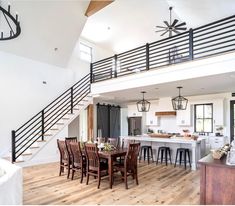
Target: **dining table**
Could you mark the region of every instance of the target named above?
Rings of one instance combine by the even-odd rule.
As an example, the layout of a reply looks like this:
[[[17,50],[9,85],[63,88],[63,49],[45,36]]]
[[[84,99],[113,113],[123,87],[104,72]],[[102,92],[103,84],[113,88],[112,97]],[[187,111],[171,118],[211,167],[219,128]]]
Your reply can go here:
[[[100,157],[108,160],[108,167],[109,181],[110,187],[112,190],[113,180],[113,167],[114,159],[115,161],[117,157],[122,157],[126,155],[127,151],[127,149],[123,149],[119,148],[121,149],[110,150],[112,151],[107,151],[103,150],[99,151],[99,155]]]

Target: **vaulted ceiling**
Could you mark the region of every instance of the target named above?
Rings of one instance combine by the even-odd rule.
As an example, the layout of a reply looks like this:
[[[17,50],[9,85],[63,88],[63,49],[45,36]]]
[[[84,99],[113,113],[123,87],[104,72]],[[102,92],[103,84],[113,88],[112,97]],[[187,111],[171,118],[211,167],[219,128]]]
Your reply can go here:
[[[173,6],[173,13],[172,19],[176,18],[181,22],[187,22],[187,28],[194,28],[211,22],[222,18],[230,16],[235,14],[235,0],[115,0],[114,2],[106,7],[102,10],[90,17],[89,17],[82,33],[82,37],[88,40],[119,53],[136,47],[144,44],[148,42],[152,42],[168,36],[159,37],[161,33],[155,33],[156,25],[164,25],[163,21],[165,20],[169,21],[169,6]]]
[[[6,8],[8,2],[11,2],[11,12],[13,13],[18,12],[22,31],[21,35],[16,39],[8,41],[0,41],[0,50],[35,60],[44,62],[65,68],[75,45],[80,36],[82,30],[87,19],[84,15],[90,1],[86,1],[48,0],[16,0],[18,1],[10,0],[1,0],[0,4]]]

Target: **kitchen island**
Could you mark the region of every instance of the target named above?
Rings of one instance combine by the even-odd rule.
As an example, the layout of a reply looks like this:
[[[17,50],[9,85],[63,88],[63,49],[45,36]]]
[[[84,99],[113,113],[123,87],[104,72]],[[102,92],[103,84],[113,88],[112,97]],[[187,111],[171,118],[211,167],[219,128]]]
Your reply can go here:
[[[153,137],[142,135],[144,136],[121,136],[121,140],[125,139],[124,140],[124,142],[128,142],[125,140],[133,140],[140,141],[142,146],[143,145],[151,145],[152,147],[155,159],[156,160],[158,148],[162,146],[167,146],[171,148],[172,161],[175,161],[176,152],[177,148],[189,148],[191,152],[191,158],[192,170],[196,170],[197,168],[197,161],[201,158],[205,156],[205,138],[199,138],[196,140],[186,139],[182,137],[175,137],[167,138]]]

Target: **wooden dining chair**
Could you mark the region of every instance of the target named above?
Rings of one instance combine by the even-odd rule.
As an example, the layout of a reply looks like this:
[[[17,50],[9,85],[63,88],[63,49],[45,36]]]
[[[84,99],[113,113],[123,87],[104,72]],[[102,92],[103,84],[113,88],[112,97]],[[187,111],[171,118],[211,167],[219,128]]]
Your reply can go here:
[[[57,139],[57,145],[59,150],[60,156],[60,166],[59,175],[60,177],[63,172],[64,174],[64,170],[65,168],[68,169],[68,174],[67,179],[69,175],[69,170],[70,172],[69,168],[70,168],[69,156],[67,148],[67,146],[64,140],[61,140]]]
[[[72,142],[72,140],[69,144],[70,149],[72,154],[72,181],[74,177],[74,174],[76,171],[80,171],[81,173],[81,184],[83,181],[83,175],[87,176],[86,175],[86,159],[84,155],[83,156],[82,151],[80,146],[80,142]]]
[[[139,161],[137,161],[140,148],[140,143],[129,143],[128,148],[128,150],[124,160],[124,163],[122,163],[114,165],[114,171],[118,172],[119,170],[123,176],[125,183],[126,189],[128,189],[127,178],[130,175],[132,175],[133,179],[137,180],[136,181],[137,186],[138,184],[138,180],[137,163]]]
[[[68,173],[67,177],[68,179],[70,175],[70,171],[72,168],[72,152],[69,145],[71,141],[72,142],[77,142],[77,137],[66,137],[65,139],[66,149],[65,147],[67,154],[68,152],[68,165],[69,165],[68,169]]]
[[[98,152],[97,144],[93,144],[87,143],[85,145],[85,151],[87,162],[87,171],[86,169],[87,179],[86,183],[88,186],[89,180],[89,176],[91,175],[95,177],[95,178],[98,177],[98,190],[100,186],[101,177],[109,175],[108,174],[108,164],[104,162],[101,162],[100,159]]]

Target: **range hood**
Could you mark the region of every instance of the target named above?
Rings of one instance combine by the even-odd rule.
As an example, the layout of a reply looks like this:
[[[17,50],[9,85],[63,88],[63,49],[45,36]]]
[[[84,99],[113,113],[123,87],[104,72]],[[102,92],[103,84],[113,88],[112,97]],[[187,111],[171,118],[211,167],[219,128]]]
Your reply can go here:
[[[159,112],[155,112],[155,116],[176,116],[176,111],[161,111]]]

